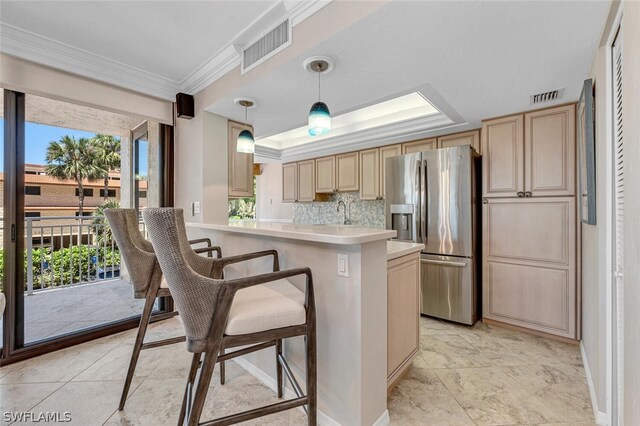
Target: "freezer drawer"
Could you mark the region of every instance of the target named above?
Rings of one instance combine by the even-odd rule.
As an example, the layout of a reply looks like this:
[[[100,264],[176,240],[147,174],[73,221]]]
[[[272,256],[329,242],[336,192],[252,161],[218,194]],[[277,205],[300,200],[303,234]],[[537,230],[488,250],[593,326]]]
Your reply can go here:
[[[474,277],[474,259],[468,258],[421,254],[421,313],[427,315],[471,325],[475,322],[477,315],[477,294]]]

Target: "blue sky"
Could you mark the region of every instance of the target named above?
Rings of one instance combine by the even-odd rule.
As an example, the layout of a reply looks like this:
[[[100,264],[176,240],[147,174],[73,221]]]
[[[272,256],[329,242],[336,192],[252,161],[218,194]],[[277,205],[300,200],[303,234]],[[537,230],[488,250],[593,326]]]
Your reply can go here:
[[[26,123],[25,128],[25,141],[26,147],[25,162],[29,164],[46,164],[45,160],[47,147],[50,141],[59,140],[62,136],[67,135],[74,136],[76,139],[82,137],[89,138],[95,136],[95,133],[72,129],[65,128],[32,123]],[[141,159],[141,174],[146,174],[147,164],[146,156]],[[4,167],[4,150],[0,148],[0,172]],[[4,120],[0,118],[0,132],[4,136]]]

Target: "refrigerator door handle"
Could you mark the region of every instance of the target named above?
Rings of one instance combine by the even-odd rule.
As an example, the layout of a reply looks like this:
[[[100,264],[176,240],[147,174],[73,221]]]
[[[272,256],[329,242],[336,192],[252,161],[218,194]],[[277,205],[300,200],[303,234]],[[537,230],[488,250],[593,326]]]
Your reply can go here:
[[[422,178],[421,181],[421,201],[420,205],[421,211],[420,224],[422,243],[426,245],[428,242],[428,210],[427,206],[428,198],[427,187],[428,189],[427,167],[427,163],[425,160],[421,169]]]
[[[461,267],[465,267],[468,265],[464,262],[446,261],[438,260],[422,259],[421,258],[420,263],[427,264],[431,264],[444,266]]]
[[[413,238],[414,242],[418,243],[422,243],[422,236],[421,221],[420,216],[422,211],[421,192],[421,184],[422,180],[421,175],[421,161],[417,161],[416,174],[415,179],[416,185],[414,204],[415,213],[414,214],[414,220],[415,228]]]

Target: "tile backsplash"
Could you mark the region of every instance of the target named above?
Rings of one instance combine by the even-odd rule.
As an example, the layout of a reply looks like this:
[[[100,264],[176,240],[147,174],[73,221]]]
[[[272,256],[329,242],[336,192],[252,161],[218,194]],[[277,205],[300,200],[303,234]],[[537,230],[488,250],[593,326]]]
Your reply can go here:
[[[293,219],[294,223],[316,224],[343,224],[344,216],[342,205],[339,212],[336,210],[338,206],[338,202],[342,200],[347,207],[347,213],[351,204],[350,217],[352,224],[369,227],[380,228],[384,228],[385,224],[385,200],[374,200],[368,201],[359,199],[359,192],[346,192],[333,194],[332,193],[330,201],[324,202],[296,203],[293,206]]]

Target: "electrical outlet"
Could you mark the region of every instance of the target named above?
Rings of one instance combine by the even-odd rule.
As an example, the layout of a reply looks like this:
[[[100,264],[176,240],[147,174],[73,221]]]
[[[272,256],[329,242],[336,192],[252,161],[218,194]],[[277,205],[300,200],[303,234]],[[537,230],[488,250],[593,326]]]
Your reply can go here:
[[[337,257],[337,267],[338,271],[336,275],[344,277],[349,277],[349,260],[348,255],[344,254],[338,254]]]
[[[200,207],[200,202],[198,201],[196,201],[192,203],[192,216],[195,216],[196,214],[200,214],[201,210]]]

